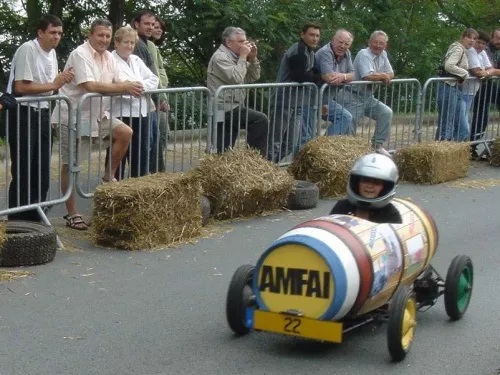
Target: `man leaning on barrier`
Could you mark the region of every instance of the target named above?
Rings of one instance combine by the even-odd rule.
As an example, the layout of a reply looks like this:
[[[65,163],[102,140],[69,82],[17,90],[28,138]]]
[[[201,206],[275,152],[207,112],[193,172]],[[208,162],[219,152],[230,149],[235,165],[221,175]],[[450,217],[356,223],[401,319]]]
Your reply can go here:
[[[387,140],[393,115],[392,109],[374,97],[373,92],[376,85],[357,85],[350,88],[346,88],[345,101],[344,107],[353,115],[355,127],[359,117],[365,116],[376,121],[375,133],[372,139],[372,145],[376,152],[391,157],[391,154],[382,147]],[[364,80],[365,81],[389,83],[394,77],[394,73],[385,50],[387,46],[388,38],[387,34],[382,31],[374,31],[371,35],[368,42],[368,48],[363,49],[358,52],[353,63],[356,81]]]
[[[103,111],[109,101],[109,96],[102,99],[84,100],[81,106],[81,115],[80,122],[76,124],[76,109],[81,98],[88,93],[99,93],[103,95],[122,94],[132,95],[138,97],[142,95],[144,91],[143,83],[136,81],[118,82],[118,71],[116,61],[108,50],[111,41],[112,31],[112,25],[107,19],[97,19],[91,25],[88,40],[71,52],[66,64],[66,68],[73,67],[75,76],[73,80],[60,90],[60,94],[68,96],[72,105],[72,111],[68,114],[68,109],[64,102],[60,102],[60,112],[56,106],[52,116],[52,124],[60,124],[60,144],[62,156],[61,186],[62,192],[66,194],[68,187],[68,178],[69,174],[68,159],[69,152],[68,147],[69,128],[74,130],[77,125],[83,133],[88,132],[89,136],[95,137],[100,136],[111,141],[111,162],[104,175],[103,182],[117,181],[113,177],[128,148],[132,135],[132,129],[121,121],[110,116],[110,114]],[[64,216],[67,226],[73,229],[84,230],[88,229],[88,225],[77,211],[74,188],[66,202],[67,215]],[[73,142],[72,147],[74,154],[76,142]]]
[[[58,17],[51,15],[43,15],[39,21],[37,28],[37,38],[24,43],[18,48],[13,57],[8,87],[7,91],[18,97],[23,96],[40,97],[40,101],[19,104],[19,111],[15,108],[8,111],[8,120],[9,124],[8,139],[10,150],[12,179],[9,188],[9,208],[21,206],[46,201],[50,183],[50,175],[52,140],[50,124],[50,103],[41,98],[51,95],[73,79],[73,70],[68,68],[58,75],[58,64],[55,49],[60,42],[63,30],[62,22]],[[7,215],[9,220],[42,221],[36,209]]]
[[[343,103],[344,96],[339,94],[339,89],[350,82],[354,79],[354,69],[351,56],[350,48],[353,41],[353,37],[351,33],[344,29],[339,29],[335,33],[331,41],[316,52],[316,56],[315,63],[318,70],[324,83],[334,86],[329,90],[327,87],[324,91],[322,104],[327,110],[323,117],[331,123],[328,127],[326,135],[351,135],[355,133],[352,124],[353,118],[350,112],[345,109],[340,103]]]
[[[209,62],[207,72],[207,86],[213,96],[220,86],[227,85],[236,85],[254,82],[259,79],[261,69],[256,44],[248,41],[244,30],[237,27],[227,27],[222,34],[222,43],[212,56]],[[236,89],[232,90],[225,90],[218,99],[216,115],[218,121],[217,128],[216,142],[217,152],[223,152],[234,145],[240,129],[246,127],[247,132],[246,136],[248,145],[258,150],[263,157],[267,157],[268,118],[264,113],[245,107],[246,89]]]
[[[269,151],[271,159],[277,161],[282,158],[288,158],[290,154],[294,155],[314,136],[315,120],[314,112],[312,107],[317,99],[315,90],[310,86],[303,87],[277,87],[273,89],[273,95],[272,104],[277,107],[273,115],[273,144]],[[300,40],[286,50],[281,60],[277,76],[276,83],[312,83],[317,85],[322,79],[315,67],[315,50],[320,39],[321,26],[311,23],[304,25],[300,33]]]

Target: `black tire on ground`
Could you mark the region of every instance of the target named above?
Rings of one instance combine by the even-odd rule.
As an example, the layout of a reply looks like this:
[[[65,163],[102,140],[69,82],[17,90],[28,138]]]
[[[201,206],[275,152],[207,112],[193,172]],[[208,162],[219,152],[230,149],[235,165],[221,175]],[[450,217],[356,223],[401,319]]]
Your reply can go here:
[[[410,350],[414,335],[414,325],[405,323],[405,313],[407,309],[411,309],[414,315],[412,319],[416,319],[416,304],[415,295],[409,286],[404,286],[399,288],[390,303],[387,337],[388,349],[391,357],[394,362],[402,361]],[[405,342],[402,341],[406,338]],[[405,327],[407,330],[405,333]]]
[[[457,255],[451,262],[446,275],[444,295],[444,302],[446,311],[451,320],[454,321],[461,319],[465,313],[469,305],[471,297],[473,285],[473,265],[470,257],[463,255]]]
[[[52,227],[46,225],[41,223],[22,221],[5,221],[7,238],[0,250],[0,266],[8,267],[36,265],[47,263],[53,260],[55,256],[57,248],[57,236]]]
[[[253,274],[255,267],[252,265],[241,265],[234,273],[229,286],[226,303],[226,315],[229,326],[233,332],[239,335],[244,335],[250,332],[250,329],[245,326],[245,309],[248,305],[252,294],[252,284]]]
[[[316,207],[319,201],[319,190],[318,186],[314,183],[308,181],[300,180],[296,180],[295,183],[294,190],[289,194],[288,201],[288,208],[292,210],[310,209]]]
[[[209,199],[205,196],[202,196],[201,202],[202,204],[202,209],[201,207],[202,213],[202,224],[203,226],[207,224],[209,220],[211,211],[211,207]]]

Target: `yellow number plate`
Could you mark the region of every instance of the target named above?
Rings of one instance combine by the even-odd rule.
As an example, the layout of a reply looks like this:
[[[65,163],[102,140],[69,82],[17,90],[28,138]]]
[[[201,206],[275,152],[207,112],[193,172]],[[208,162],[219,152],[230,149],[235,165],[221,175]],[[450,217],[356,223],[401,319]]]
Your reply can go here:
[[[258,330],[274,332],[289,335],[337,343],[342,342],[343,324],[338,322],[324,321],[302,317],[292,315],[276,313],[258,310],[254,310],[254,329]]]

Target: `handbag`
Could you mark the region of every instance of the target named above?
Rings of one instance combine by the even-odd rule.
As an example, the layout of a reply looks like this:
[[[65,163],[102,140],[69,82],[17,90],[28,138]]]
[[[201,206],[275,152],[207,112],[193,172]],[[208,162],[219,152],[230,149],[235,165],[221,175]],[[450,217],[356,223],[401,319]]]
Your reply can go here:
[[[445,63],[446,61],[449,56],[449,54],[447,54],[438,66],[437,71],[437,76],[442,77],[451,77],[456,78],[461,81],[463,81],[462,77],[458,76],[459,75],[452,74],[445,70]],[[461,62],[465,54],[464,50],[458,62],[458,64]]]

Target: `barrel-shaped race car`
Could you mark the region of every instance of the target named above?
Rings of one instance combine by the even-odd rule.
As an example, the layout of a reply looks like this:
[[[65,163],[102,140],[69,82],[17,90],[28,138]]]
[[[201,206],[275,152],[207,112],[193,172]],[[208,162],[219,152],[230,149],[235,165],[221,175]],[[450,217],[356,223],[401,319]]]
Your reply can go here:
[[[473,287],[473,267],[471,259],[464,255],[458,255],[451,262],[444,280],[430,264],[437,249],[438,235],[436,224],[430,215],[419,206],[408,200],[394,199],[393,203],[402,217],[402,224],[379,224],[348,215],[329,215],[305,222],[294,227],[271,244],[264,252],[255,265],[241,265],[232,277],[227,295],[226,312],[229,326],[237,334],[246,334],[253,330],[266,331],[310,339],[338,343],[342,342],[344,333],[362,325],[377,321],[387,321],[387,338],[389,353],[394,361],[403,360],[410,348],[414,337],[417,311],[433,306],[439,297],[443,294],[446,312],[452,320],[459,320],[468,308]]]

